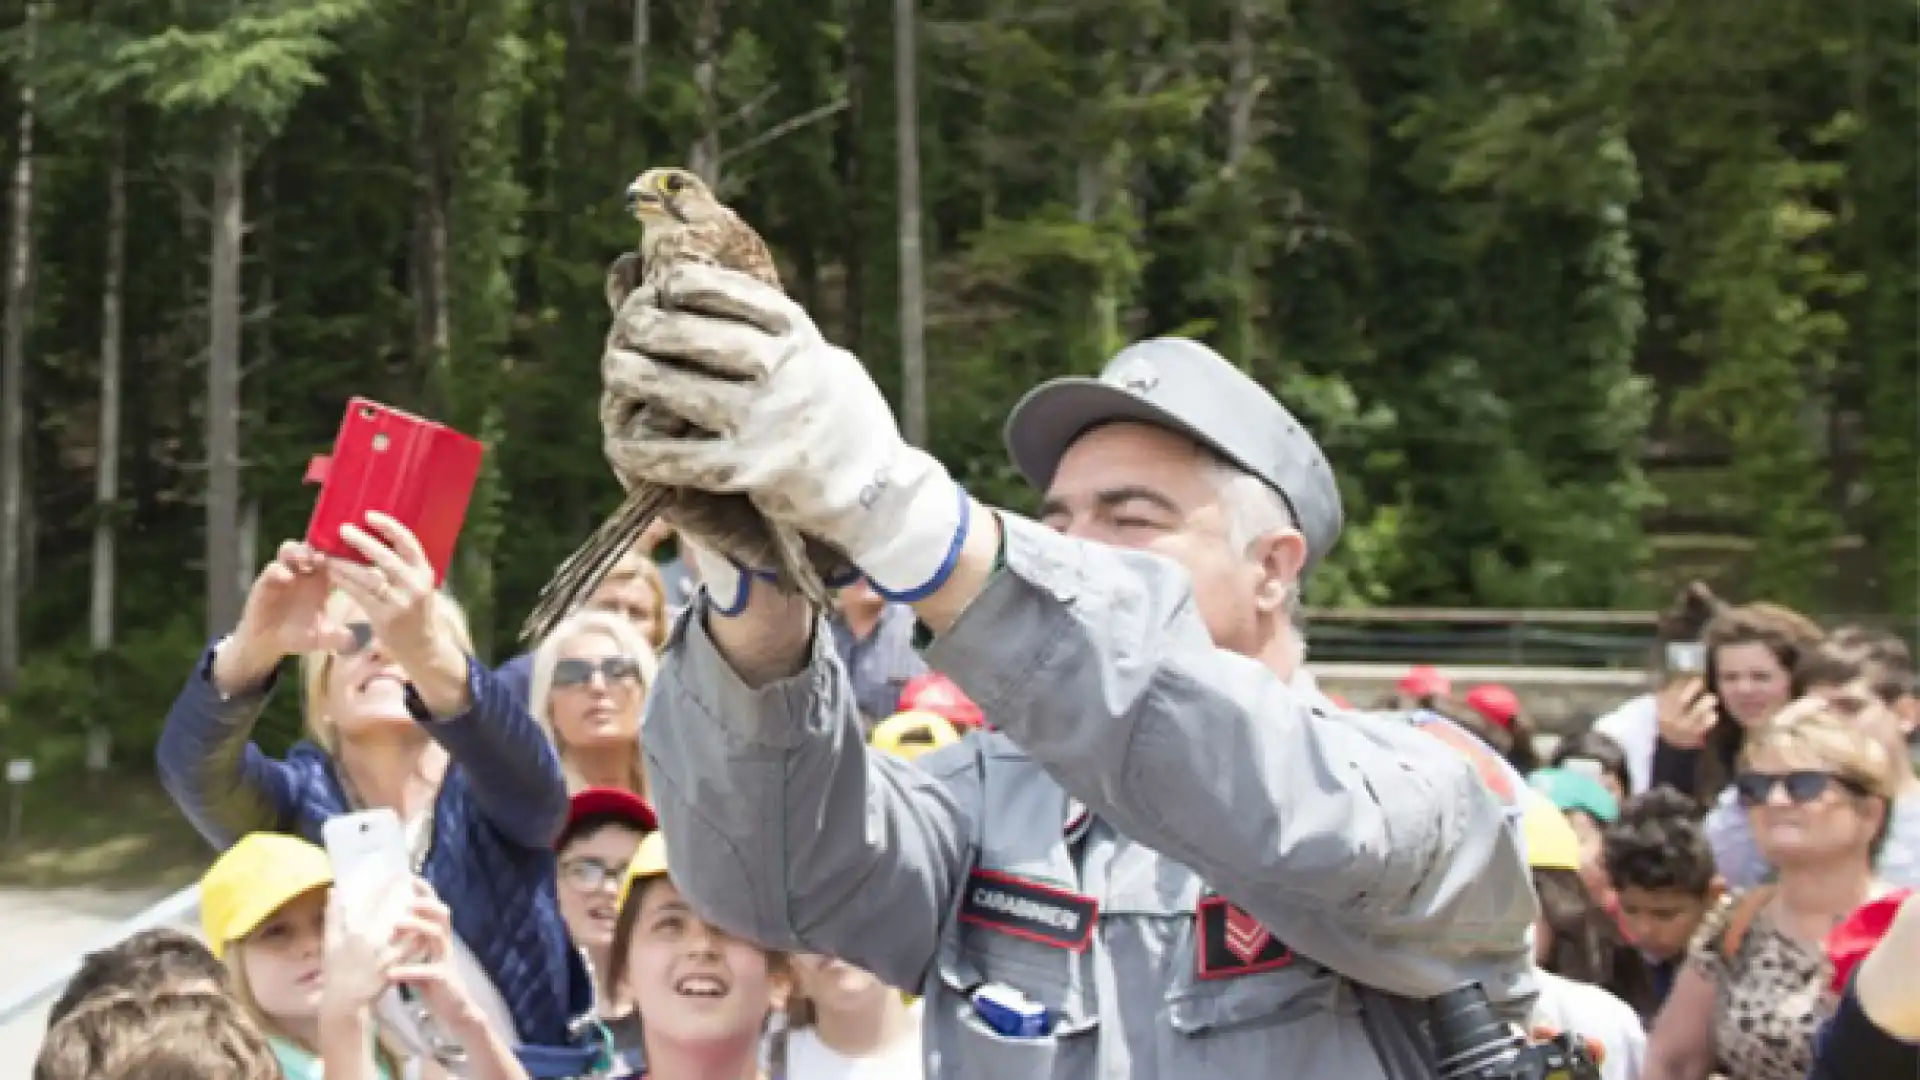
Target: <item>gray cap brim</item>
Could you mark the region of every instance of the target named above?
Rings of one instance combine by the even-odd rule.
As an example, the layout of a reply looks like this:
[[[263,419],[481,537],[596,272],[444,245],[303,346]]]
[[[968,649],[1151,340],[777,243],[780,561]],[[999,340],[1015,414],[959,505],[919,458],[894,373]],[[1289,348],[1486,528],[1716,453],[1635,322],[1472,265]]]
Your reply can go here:
[[[1179,433],[1241,468],[1258,473],[1257,468],[1223,446],[1220,442],[1167,410],[1123,388],[1095,378],[1074,376],[1053,379],[1030,391],[1016,404],[1006,423],[1004,438],[1014,466],[1035,489],[1044,492],[1051,484],[1062,459],[1071,445],[1093,428],[1111,422],[1137,422]]]

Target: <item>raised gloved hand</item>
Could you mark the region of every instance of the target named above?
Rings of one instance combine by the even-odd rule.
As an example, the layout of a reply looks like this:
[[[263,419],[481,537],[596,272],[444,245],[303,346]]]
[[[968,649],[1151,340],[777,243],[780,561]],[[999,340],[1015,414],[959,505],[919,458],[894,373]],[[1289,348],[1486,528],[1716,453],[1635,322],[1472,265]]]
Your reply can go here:
[[[691,262],[674,268],[658,288],[634,292],[617,314],[602,372],[609,384],[690,420],[704,431],[679,434],[644,432],[622,443],[616,465],[625,473],[655,482],[717,492],[745,492],[768,516],[841,548],[888,599],[913,601],[935,592],[950,574],[970,524],[970,499],[935,458],[903,441],[886,401],[856,357],[824,340],[804,310],[781,293],[739,273]],[[709,588],[724,611],[728,598]],[[702,573],[718,559],[702,559]]]

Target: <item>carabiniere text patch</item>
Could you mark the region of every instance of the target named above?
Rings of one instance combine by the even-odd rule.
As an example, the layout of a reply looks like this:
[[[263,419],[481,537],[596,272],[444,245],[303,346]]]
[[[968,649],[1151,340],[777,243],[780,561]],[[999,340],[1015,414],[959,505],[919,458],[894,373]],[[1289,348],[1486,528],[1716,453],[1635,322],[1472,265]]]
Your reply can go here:
[[[976,869],[969,876],[959,916],[963,922],[981,926],[1049,946],[1079,952],[1085,950],[1090,943],[1098,912],[1098,903],[1091,898],[999,872]]]

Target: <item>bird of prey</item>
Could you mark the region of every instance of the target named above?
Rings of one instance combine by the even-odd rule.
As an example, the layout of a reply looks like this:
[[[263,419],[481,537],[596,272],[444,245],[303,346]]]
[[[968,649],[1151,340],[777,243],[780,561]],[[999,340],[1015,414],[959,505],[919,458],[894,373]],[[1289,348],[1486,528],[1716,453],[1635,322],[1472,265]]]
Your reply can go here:
[[[685,436],[696,429],[687,419],[665,413],[628,389],[616,390],[611,381],[603,387],[600,405],[604,452],[628,494],[622,504],[556,572],[521,630],[524,641],[538,641],[591,595],[634,541],[656,517],[665,517],[681,535],[748,566],[774,568],[774,587],[824,607],[830,603],[826,583],[852,571],[846,555],[821,542],[769,521],[747,496],[663,487],[623,474],[619,445],[645,431]],[[672,266],[685,260],[710,264],[745,273],[774,288],[783,288],[771,254],[761,237],[689,170],[666,167],[645,170],[626,189],[626,207],[641,224],[638,250],[622,254],[609,268],[605,285],[608,307],[616,315],[628,295],[639,287],[659,284]]]

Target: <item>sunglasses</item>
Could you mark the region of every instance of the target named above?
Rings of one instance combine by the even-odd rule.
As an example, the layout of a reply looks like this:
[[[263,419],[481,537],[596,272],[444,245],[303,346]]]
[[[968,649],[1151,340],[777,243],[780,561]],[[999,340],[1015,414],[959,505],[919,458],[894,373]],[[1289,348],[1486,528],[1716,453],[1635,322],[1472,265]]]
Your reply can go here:
[[[570,885],[582,891],[591,892],[598,891],[615,882],[619,873],[624,870],[624,866],[617,867],[597,858],[582,856],[566,860],[560,867],[561,874]]]
[[[638,663],[633,658],[622,656],[608,656],[597,660],[581,659],[562,659],[555,663],[552,685],[556,688],[570,688],[589,684],[596,673],[602,674],[608,683],[626,680],[637,680],[640,672]]]
[[[347,622],[345,628],[351,636],[350,643],[346,646],[335,650],[335,655],[342,657],[350,657],[358,654],[370,646],[374,637],[373,627],[368,621]]]
[[[1784,787],[1789,800],[1796,805],[1810,804],[1820,798],[1831,786],[1836,785],[1856,795],[1865,795],[1865,788],[1852,780],[1826,772],[1815,770],[1796,770],[1783,773],[1744,772],[1735,777],[1734,785],[1738,799],[1743,806],[1754,807],[1767,803],[1776,789]]]

